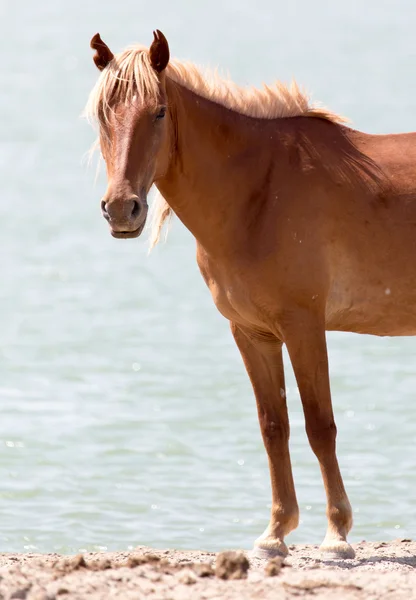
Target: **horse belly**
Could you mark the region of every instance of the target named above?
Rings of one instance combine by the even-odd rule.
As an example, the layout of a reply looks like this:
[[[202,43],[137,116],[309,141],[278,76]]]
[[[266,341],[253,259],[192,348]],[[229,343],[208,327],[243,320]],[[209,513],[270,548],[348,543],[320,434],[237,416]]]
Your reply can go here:
[[[350,276],[334,279],[330,286],[326,304],[326,330],[342,331],[383,336],[411,336],[416,335],[416,281],[410,281],[406,278],[402,281],[394,273],[389,278],[389,273],[381,271],[378,276],[368,277],[368,271],[357,266],[353,273],[349,270]]]

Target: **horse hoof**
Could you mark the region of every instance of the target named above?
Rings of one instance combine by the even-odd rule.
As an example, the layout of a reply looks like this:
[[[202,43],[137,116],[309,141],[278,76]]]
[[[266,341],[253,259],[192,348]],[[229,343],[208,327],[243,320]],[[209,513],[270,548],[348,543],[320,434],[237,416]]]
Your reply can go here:
[[[335,541],[331,542],[324,542],[320,547],[320,551],[324,558],[329,559],[351,559],[355,558],[355,552],[352,547],[348,542],[344,541]]]
[[[280,557],[285,558],[288,554],[288,548],[284,542],[280,542],[278,546],[265,546],[255,545],[253,549],[250,554],[250,557],[253,558],[266,560],[270,560],[276,557]]]

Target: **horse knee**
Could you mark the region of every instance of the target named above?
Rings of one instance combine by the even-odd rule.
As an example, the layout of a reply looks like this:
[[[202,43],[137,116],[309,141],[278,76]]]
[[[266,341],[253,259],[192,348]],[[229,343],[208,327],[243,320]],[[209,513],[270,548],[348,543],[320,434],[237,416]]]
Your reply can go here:
[[[328,422],[321,422],[315,419],[312,423],[306,423],[306,430],[310,445],[313,451],[318,457],[325,452],[335,452],[335,447],[337,432],[337,428],[333,419]]]
[[[274,418],[265,414],[259,416],[262,435],[266,447],[273,447],[277,445],[286,445],[289,439],[290,430],[289,429],[289,423],[285,420]]]

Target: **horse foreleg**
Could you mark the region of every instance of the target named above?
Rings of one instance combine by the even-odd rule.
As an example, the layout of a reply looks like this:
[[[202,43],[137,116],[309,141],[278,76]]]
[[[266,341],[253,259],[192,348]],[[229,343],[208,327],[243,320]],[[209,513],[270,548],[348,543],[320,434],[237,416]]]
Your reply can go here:
[[[282,351],[282,343],[274,336],[261,336],[250,331],[242,329],[232,323],[231,327],[235,340],[240,351],[254,390],[262,436],[269,460],[272,492],[272,501],[271,520],[264,534],[256,540],[253,552],[254,556],[265,558],[277,555],[287,555],[288,551],[284,539],[287,534],[298,526],[299,513],[294,486],[289,451],[289,424],[287,411]]]
[[[331,400],[325,330],[322,320],[319,316],[302,310],[294,312],[286,321],[282,330],[297,381],[304,411],[307,435],[312,449],[319,461],[326,493],[328,526],[327,534],[321,547],[321,551],[340,558],[354,558],[354,551],[347,541],[347,535],[352,525],[352,510],[344,486],[336,455],[336,430]]]

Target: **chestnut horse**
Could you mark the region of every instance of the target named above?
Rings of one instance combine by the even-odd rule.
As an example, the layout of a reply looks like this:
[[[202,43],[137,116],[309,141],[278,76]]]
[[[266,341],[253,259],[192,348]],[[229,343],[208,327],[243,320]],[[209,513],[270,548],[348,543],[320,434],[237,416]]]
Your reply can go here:
[[[207,79],[194,65],[170,60],[168,42],[161,32],[156,30],[150,49],[134,46],[115,56],[97,33],[91,41],[95,63],[101,74],[86,106],[86,114],[99,122],[101,151],[107,167],[108,186],[100,206],[115,238],[132,238],[141,235],[148,214],[147,194],[154,183],[161,194],[152,237],[157,241],[162,223],[173,210],[197,240],[197,262],[218,309],[230,322],[232,332],[250,378],[257,403],[260,426],[269,461],[272,491],[271,519],[265,533],[254,542],[256,556],[287,555],[284,537],[298,525],[299,514],[289,454],[289,428],[281,345],[286,345],[300,391],[309,442],[320,464],[327,500],[328,529],[320,550],[335,557],[350,558],[355,554],[346,537],[352,525],[352,513],[336,457],[336,428],[331,401],[326,340],[326,330],[390,336],[416,335],[416,134],[370,135],[345,127],[341,119],[323,109],[313,108],[298,87],[277,86],[246,90],[216,76]]]

